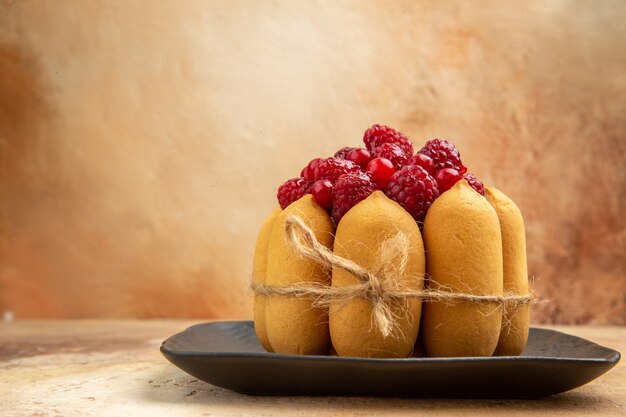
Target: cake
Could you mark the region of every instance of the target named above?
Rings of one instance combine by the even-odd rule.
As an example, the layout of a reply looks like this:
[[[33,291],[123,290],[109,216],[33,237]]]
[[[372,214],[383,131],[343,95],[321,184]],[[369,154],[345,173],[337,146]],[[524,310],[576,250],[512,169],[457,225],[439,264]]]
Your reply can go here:
[[[528,288],[524,226],[521,213],[513,201],[497,189],[488,187],[466,168],[455,145],[448,140],[431,139],[415,154],[412,143],[406,135],[388,126],[375,125],[364,132],[364,147],[343,147],[330,158],[314,158],[302,170],[299,176],[286,181],[277,189],[278,206],[262,225],[257,241],[253,263],[254,325],[259,342],[268,352],[361,357],[407,357],[418,353],[433,357],[519,355],[524,349],[528,335],[530,294]]]

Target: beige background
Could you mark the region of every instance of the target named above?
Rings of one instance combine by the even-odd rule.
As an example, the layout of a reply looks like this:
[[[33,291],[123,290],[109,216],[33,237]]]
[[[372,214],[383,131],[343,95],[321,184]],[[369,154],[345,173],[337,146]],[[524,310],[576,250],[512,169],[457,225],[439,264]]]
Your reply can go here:
[[[363,130],[376,121],[393,125],[410,135],[418,149],[425,140],[438,136],[455,140],[469,169],[516,200],[526,218],[530,270],[538,293],[551,301],[535,308],[535,322],[626,324],[626,99],[626,3],[619,1],[537,1],[512,3],[495,1],[407,2],[321,1],[212,2],[192,1],[0,1],[0,311],[12,311],[18,317],[251,317],[250,296],[246,289],[256,231],[265,215],[275,206],[275,187],[292,176],[312,157],[330,154],[342,146],[359,144]]]

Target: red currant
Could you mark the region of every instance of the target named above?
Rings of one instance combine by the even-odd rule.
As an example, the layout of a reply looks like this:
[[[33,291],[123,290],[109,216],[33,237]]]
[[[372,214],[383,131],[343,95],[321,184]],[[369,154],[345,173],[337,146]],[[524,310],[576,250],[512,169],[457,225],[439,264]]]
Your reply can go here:
[[[437,183],[440,194],[442,194],[456,184],[462,177],[458,170],[451,168],[444,168],[437,171],[434,177]]]
[[[311,160],[302,170],[300,174],[301,177],[306,179],[310,181],[314,181],[315,170],[317,166],[322,159],[323,158],[316,158],[312,160]]]
[[[383,189],[388,183],[391,177],[394,173],[395,169],[392,162],[385,158],[374,158],[368,163],[366,171],[371,175],[372,181],[376,184],[379,189]]]
[[[420,166],[426,170],[431,176],[434,174],[434,162],[432,158],[426,155],[418,153],[413,156],[410,160],[409,165],[416,165]]]
[[[369,151],[365,149],[361,148],[357,148],[350,151],[347,155],[347,159],[350,160],[358,165],[362,168],[365,169],[371,160],[371,155]]]
[[[323,208],[329,208],[332,206],[333,198],[333,184],[328,180],[320,180],[315,182],[311,188],[311,193],[316,202]]]

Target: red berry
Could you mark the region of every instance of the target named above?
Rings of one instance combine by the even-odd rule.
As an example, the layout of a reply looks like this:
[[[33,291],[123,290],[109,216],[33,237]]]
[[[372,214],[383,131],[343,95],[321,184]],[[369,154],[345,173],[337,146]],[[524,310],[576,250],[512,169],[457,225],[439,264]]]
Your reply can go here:
[[[366,198],[376,190],[376,186],[372,182],[367,175],[359,174],[349,174],[341,177],[336,183],[333,190],[333,206],[332,215],[337,225],[341,218],[355,205]]]
[[[398,170],[403,166],[407,164],[409,160],[409,158],[405,152],[398,145],[391,143],[383,143],[374,150],[373,156],[383,158],[390,160],[393,164],[395,169]]]
[[[317,165],[315,169],[314,180],[329,179],[333,184],[342,175],[361,171],[358,165],[351,161],[334,157],[330,158],[322,159]]]
[[[344,159],[348,159],[347,156],[349,153],[351,151],[358,148],[350,147],[344,147],[336,152],[334,155],[334,157]]]
[[[418,153],[413,156],[410,160],[408,164],[411,165],[415,165],[420,166],[426,170],[431,176],[435,173],[434,165],[434,161],[428,155]]]
[[[442,193],[448,190],[458,182],[462,177],[460,173],[456,169],[452,168],[445,168],[436,172],[434,177],[437,183],[440,193]]]
[[[359,172],[350,173],[345,175],[356,176],[357,176],[365,180],[372,182],[372,179],[371,174],[365,171],[361,170],[357,171]]]
[[[306,179],[313,182],[315,174],[315,170],[317,166],[322,159],[323,158],[316,158],[312,160],[311,160],[302,170],[300,174],[301,177]]]
[[[365,149],[361,148],[353,148],[347,155],[346,159],[347,159],[355,163],[364,169],[366,168],[368,163],[371,161],[372,157],[369,151]]]
[[[393,163],[387,159],[383,158],[375,158],[368,163],[366,171],[370,174],[372,181],[381,189],[385,187],[394,173],[395,169]]]
[[[391,199],[397,202],[417,221],[423,221],[425,215],[430,206],[439,195],[439,190],[436,182],[428,173],[425,169],[417,165],[407,165],[394,174],[391,178],[384,192]]]
[[[435,172],[445,168],[454,168],[461,174],[465,173],[468,169],[462,164],[459,152],[453,143],[447,140],[439,139],[432,139],[427,142],[419,152],[420,153],[428,156],[433,159]]]
[[[298,200],[303,196],[308,193],[310,188],[312,184],[309,180],[302,178],[293,178],[288,180],[279,187],[277,195],[278,201],[282,209],[284,209],[292,203]]]
[[[392,143],[398,145],[404,151],[406,155],[413,155],[413,146],[410,140],[402,133],[390,127],[383,125],[375,124],[364,132],[363,140],[368,150],[371,152],[384,143]]]
[[[314,183],[311,188],[311,193],[316,202],[323,208],[330,208],[332,205],[333,188],[333,184],[328,180],[319,180]]]
[[[485,190],[483,182],[477,178],[474,174],[470,173],[467,173],[463,175],[463,179],[465,179],[471,187],[475,190],[480,194],[484,196],[485,192]]]

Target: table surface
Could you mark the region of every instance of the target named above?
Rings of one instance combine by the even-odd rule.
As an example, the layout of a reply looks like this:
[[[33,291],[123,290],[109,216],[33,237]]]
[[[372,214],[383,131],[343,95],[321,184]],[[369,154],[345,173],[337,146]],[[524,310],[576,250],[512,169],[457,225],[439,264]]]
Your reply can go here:
[[[474,416],[511,416],[523,414],[593,416],[626,415],[626,366],[623,361],[609,372],[591,383],[569,392],[538,400],[387,399],[381,398],[317,397],[254,397],[242,395],[201,382],[173,366],[162,357],[158,348],[165,338],[186,328],[195,322],[176,320],[159,321],[151,320],[26,320],[0,323],[0,416],[160,416],[268,416],[289,415],[298,416],[429,415]],[[626,353],[626,327],[552,326],[551,328],[582,337]]]

